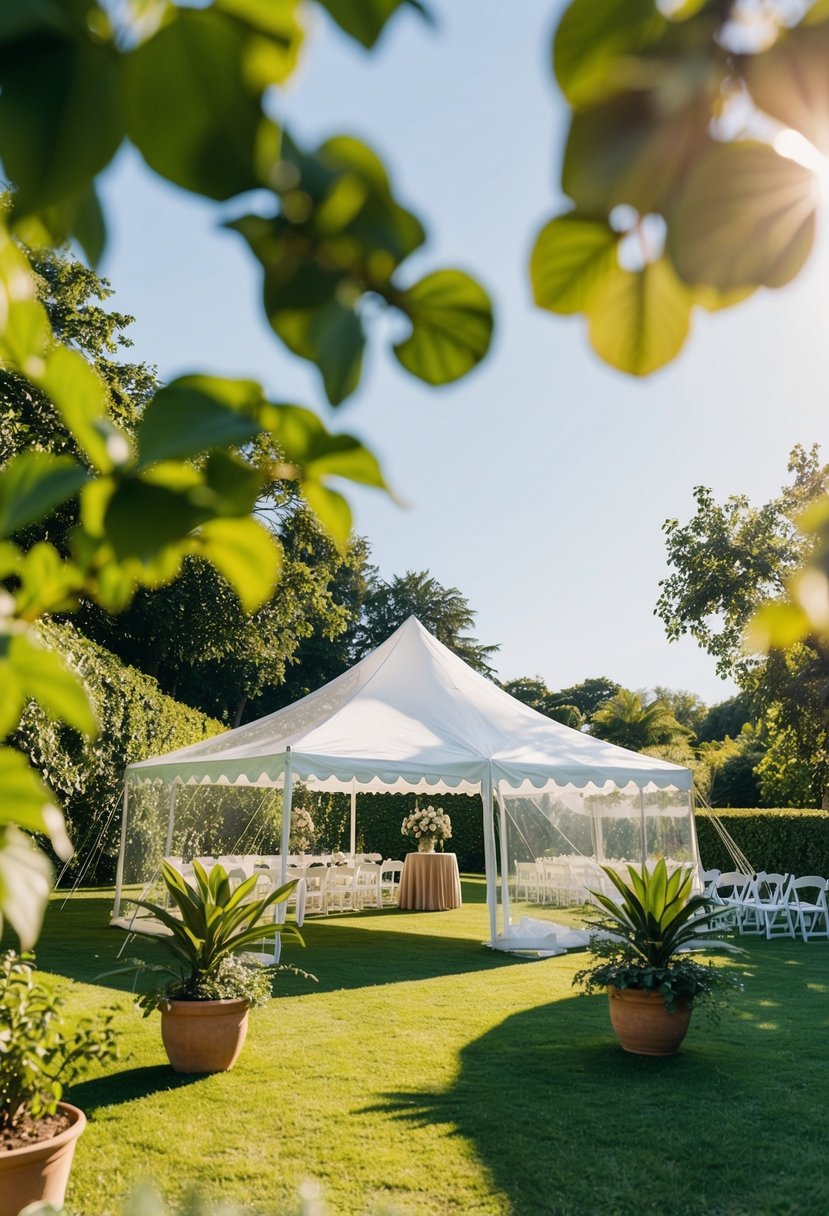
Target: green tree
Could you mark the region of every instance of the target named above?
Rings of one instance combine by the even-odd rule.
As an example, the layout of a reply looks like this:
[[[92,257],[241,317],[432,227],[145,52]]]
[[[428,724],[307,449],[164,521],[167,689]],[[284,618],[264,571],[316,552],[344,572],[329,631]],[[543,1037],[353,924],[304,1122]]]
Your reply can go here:
[[[474,626],[475,614],[467,600],[457,588],[443,586],[426,571],[418,572],[409,571],[388,581],[379,580],[370,590],[363,605],[362,618],[356,634],[354,649],[355,658],[360,658],[381,644],[413,614],[440,641],[476,670],[489,677],[494,673],[489,661],[499,649],[499,645],[483,645],[466,632]]]
[[[596,711],[592,719],[592,733],[597,737],[619,746],[642,752],[644,749],[689,742],[690,732],[678,722],[668,707],[659,700],[646,701],[643,694],[623,688]]]
[[[502,684],[502,688],[511,695],[541,713],[574,729],[580,729],[584,723],[584,715],[576,705],[562,701],[560,695],[550,691],[540,677],[520,677]]]
[[[599,708],[621,691],[621,686],[616,682],[606,677],[593,677],[553,694],[551,707],[572,705],[579,711],[586,722],[590,722]]]
[[[698,695],[688,691],[671,689],[661,685],[657,685],[652,689],[652,697],[667,706],[678,722],[689,730],[696,739],[708,713],[708,707]]]
[[[748,693],[741,692],[735,696],[708,708],[704,717],[697,730],[697,736],[699,744],[738,736],[745,725],[756,722],[756,712]]]
[[[255,382],[194,374],[163,386],[144,404],[133,441],[111,418],[112,398],[104,370],[91,367],[67,328],[57,336],[39,294],[39,279],[14,235],[31,248],[50,248],[73,236],[94,264],[106,244],[106,220],[94,181],[129,140],[154,172],[183,189],[222,203],[256,189],[272,203],[233,223],[264,271],[264,312],[276,335],[293,353],[316,364],[326,396],[336,405],[358,386],[366,340],[364,298],[368,295],[408,319],[409,331],[392,349],[403,369],[432,385],[465,376],[486,355],[492,334],[492,310],[487,292],[464,271],[440,267],[413,281],[404,263],[426,240],[422,223],[397,200],[381,160],[356,138],[338,135],[315,149],[303,148],[275,122],[275,94],[294,70],[302,47],[305,6],[297,0],[219,0],[202,7],[164,2],[154,6],[7,0],[0,23],[0,157],[13,202],[0,227],[0,363],[51,402],[77,451],[17,451],[0,472],[0,639],[0,738],[9,738],[28,699],[81,733],[95,734],[96,724],[78,677],[41,643],[36,622],[48,614],[73,611],[82,597],[113,613],[127,608],[137,590],[171,583],[188,557],[208,560],[231,584],[248,614],[269,599],[283,559],[275,536],[250,515],[274,474],[238,455],[242,446],[265,434],[283,456],[278,476],[293,480],[322,525],[344,547],[352,522],[348,502],[329,482],[337,477],[384,489],[383,476],[373,455],[351,435],[331,434],[311,410],[270,400]],[[26,944],[37,936],[49,867],[20,829],[42,832],[64,853],[68,842],[54,800],[18,751],[4,746],[0,750],[0,916],[8,916]],[[369,48],[404,0],[368,5],[351,0],[323,0],[323,7],[346,34]],[[26,550],[11,541],[60,508],[76,519],[66,548],[47,536]]]
[[[712,806],[721,807],[753,807],[761,805],[761,793],[758,769],[766,750],[760,734],[749,722],[733,737],[727,735],[723,738],[702,743],[698,752],[708,766],[711,776],[710,786],[707,796]]]

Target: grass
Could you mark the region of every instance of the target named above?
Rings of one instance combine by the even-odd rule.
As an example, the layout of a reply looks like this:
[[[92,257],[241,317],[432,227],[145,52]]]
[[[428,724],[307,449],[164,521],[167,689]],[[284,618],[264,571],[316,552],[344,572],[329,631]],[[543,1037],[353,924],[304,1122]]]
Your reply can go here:
[[[493,954],[479,945],[487,927],[482,879],[464,879],[464,909],[446,913],[378,912],[306,922],[307,951],[288,945],[285,956],[319,975],[318,985],[285,975],[269,1007],[253,1012],[245,1051],[233,1072],[193,1080],[175,1075],[166,1064],[156,1018],[140,1019],[120,979],[95,981],[112,963],[124,938],[105,926],[111,899],[103,892],[80,893],[62,906],[54,900],[39,947],[39,965],[66,991],[74,1014],[114,1004],[120,1009],[122,1058],[105,1073],[75,1086],[70,1096],[91,1118],[79,1147],[66,1206],[76,1216],[119,1214],[123,1195],[141,1178],[151,1177],[174,1206],[190,1186],[270,1215],[291,1207],[303,1178],[321,1180],[331,1216],[354,1216],[388,1207],[418,1216],[469,1213],[479,1216],[641,1216],[652,1213],[722,1216],[824,1216],[829,1210],[829,1176],[824,1167],[827,1138],[829,943],[746,940],[745,989],[717,1027],[697,1015],[679,1057],[668,1060],[627,1057],[614,1042],[603,997],[579,997],[570,986],[583,954],[533,962]],[[126,951],[152,957],[151,943]]]

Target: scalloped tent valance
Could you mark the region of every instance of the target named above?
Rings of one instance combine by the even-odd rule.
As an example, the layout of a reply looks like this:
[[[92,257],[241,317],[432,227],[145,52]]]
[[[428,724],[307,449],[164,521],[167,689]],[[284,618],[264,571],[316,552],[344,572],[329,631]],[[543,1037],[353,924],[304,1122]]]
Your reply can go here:
[[[259,720],[197,744],[128,766],[126,773],[128,784],[148,781],[283,786],[287,755],[295,777],[317,789],[372,792],[393,790],[479,793],[485,784],[542,789],[555,787],[602,788],[607,785],[691,790],[690,770],[620,748],[551,720],[512,697],[472,669],[437,640],[412,615],[387,641],[341,676],[292,705]]]

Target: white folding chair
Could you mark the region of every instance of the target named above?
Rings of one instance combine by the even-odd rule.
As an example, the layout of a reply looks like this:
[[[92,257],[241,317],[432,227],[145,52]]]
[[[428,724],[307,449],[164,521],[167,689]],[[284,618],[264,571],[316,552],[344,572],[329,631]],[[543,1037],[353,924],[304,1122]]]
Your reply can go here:
[[[399,886],[404,864],[402,861],[389,859],[382,862],[381,867],[381,881],[380,885],[382,897],[387,899],[389,904],[397,905]]]
[[[314,913],[324,915],[328,913],[328,884],[331,871],[327,866],[320,864],[312,864],[307,867],[304,877],[305,889],[305,912],[309,914]]]
[[[352,865],[329,867],[327,893],[328,911],[336,910],[343,911],[351,910],[355,907],[356,867]]]
[[[518,861],[516,865],[515,886],[515,900],[523,900],[527,902],[540,903],[542,899],[542,881],[539,871],[539,866],[535,861],[529,862]]]
[[[754,882],[753,876],[734,871],[722,873],[715,879],[708,896],[714,906],[714,910],[721,908],[719,914],[712,918],[709,926],[713,929],[736,928],[743,933],[743,914],[746,899],[750,898],[753,890]]]
[[[789,893],[792,879],[790,875],[761,871],[755,876],[750,890],[743,899],[741,934],[763,934],[766,938],[795,936],[793,908]]]
[[[805,942],[812,937],[829,937],[829,909],[827,905],[827,892],[829,881],[819,876],[803,876],[792,881],[790,891],[792,905],[798,931]]]
[[[363,862],[356,869],[356,876],[354,890],[354,905],[360,910],[366,907],[382,907],[382,867],[376,863],[368,862]]]

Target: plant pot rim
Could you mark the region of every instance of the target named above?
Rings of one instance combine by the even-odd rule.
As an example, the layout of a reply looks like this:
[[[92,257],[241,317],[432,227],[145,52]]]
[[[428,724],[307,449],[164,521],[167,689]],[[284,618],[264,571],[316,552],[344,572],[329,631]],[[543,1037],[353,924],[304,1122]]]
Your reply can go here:
[[[208,1000],[199,1000],[175,998],[164,998],[159,1001],[158,1008],[163,1012],[175,1012],[177,1016],[208,1016],[234,1012],[251,1008],[246,998],[227,998]]]
[[[657,989],[649,989],[631,986],[621,987],[614,985],[608,985],[607,992],[611,999],[651,1000],[656,997],[665,1004],[665,994]],[[686,994],[678,994],[675,999],[677,1006],[681,1004],[691,1006],[693,1002],[693,997]]]
[[[46,1151],[51,1152],[78,1138],[84,1132],[87,1122],[86,1116],[82,1110],[67,1102],[62,1101],[57,1104],[57,1110],[67,1114],[72,1121],[69,1127],[55,1135],[44,1138],[16,1148],[0,1152],[0,1168],[3,1163],[19,1161],[29,1155],[34,1155]]]

